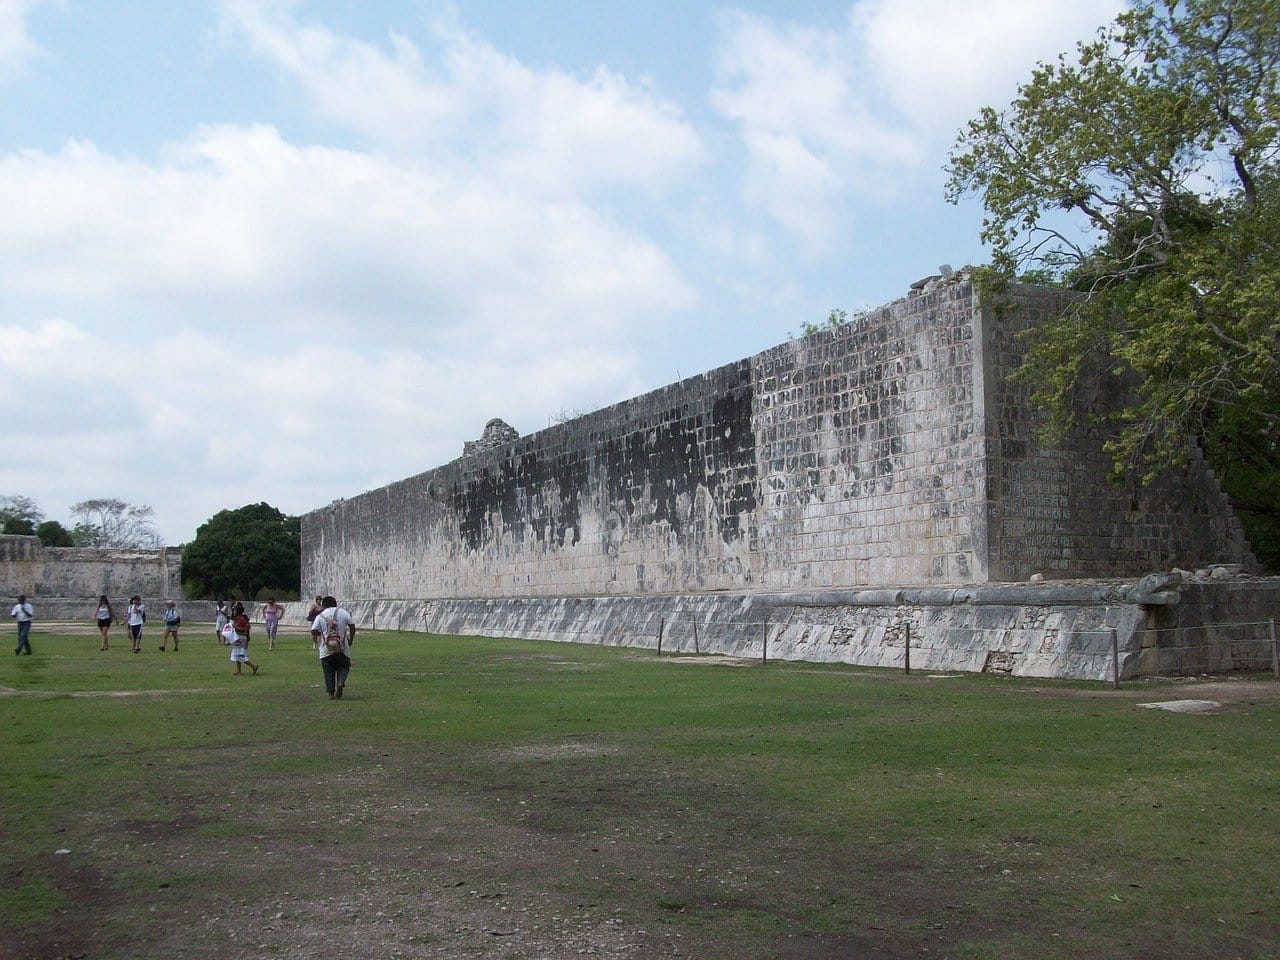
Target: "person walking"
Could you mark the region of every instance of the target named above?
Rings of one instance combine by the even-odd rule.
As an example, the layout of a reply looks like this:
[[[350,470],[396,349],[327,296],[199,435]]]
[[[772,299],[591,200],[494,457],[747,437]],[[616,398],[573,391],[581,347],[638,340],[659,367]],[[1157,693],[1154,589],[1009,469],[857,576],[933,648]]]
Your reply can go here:
[[[109,631],[114,619],[114,612],[108,597],[104,594],[99,597],[96,612],[96,623],[101,636],[100,651],[107,651],[109,647]]]
[[[235,675],[242,675],[242,665],[249,665],[254,676],[258,673],[258,666],[248,658],[248,646],[250,642],[251,624],[241,603],[236,603],[230,620],[231,632],[231,653],[230,660],[235,666]]]
[[[179,640],[178,631],[181,624],[181,617],[180,612],[176,607],[175,601],[166,599],[163,614],[165,629],[159,649],[163,653],[167,648],[168,639],[171,635],[173,639],[173,649],[177,653]]]
[[[23,593],[17,596],[17,602],[11,611],[11,616],[17,621],[18,637],[17,646],[15,650],[15,655],[31,655],[32,651],[30,646],[29,637],[31,625],[34,617],[33,607],[27,600]]]
[[[322,600],[322,610],[314,620],[310,631],[316,646],[324,675],[325,686],[329,699],[342,699],[351,666],[349,652],[356,636],[356,627],[352,615],[345,609],[338,606],[336,599],[326,595]]]
[[[323,601],[323,597],[317,595],[314,600],[307,614],[307,624],[313,623],[316,617],[320,615],[324,608]]]
[[[127,612],[127,622],[132,642],[132,652],[136,654],[141,653],[141,642],[143,626],[146,619],[145,605],[139,595],[134,595],[130,600]]]
[[[278,626],[284,612],[284,607],[276,602],[274,597],[269,597],[266,604],[261,607],[261,611],[269,644],[268,650],[275,650]]]
[[[227,599],[218,599],[215,610],[215,631],[216,639],[220,642],[224,642],[223,629],[229,621],[230,614]]]

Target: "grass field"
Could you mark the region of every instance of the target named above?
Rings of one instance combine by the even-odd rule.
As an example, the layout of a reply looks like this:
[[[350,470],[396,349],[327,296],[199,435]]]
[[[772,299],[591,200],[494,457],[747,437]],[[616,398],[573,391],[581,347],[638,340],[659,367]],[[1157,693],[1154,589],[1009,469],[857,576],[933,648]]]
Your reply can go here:
[[[235,677],[210,628],[191,627],[179,653],[159,653],[154,636],[136,656],[119,637],[101,654],[95,632],[37,626],[34,656],[0,658],[0,957],[623,958],[1280,958],[1280,684],[1260,677],[1210,683],[1144,683],[1121,690],[975,676],[946,678],[789,663],[742,666],[686,662],[626,649],[384,633],[361,634],[346,700],[327,701],[310,644],[295,633],[271,653],[258,638],[250,650],[262,673]],[[1137,708],[1138,702],[1186,697],[1221,699],[1221,711],[1191,716]]]

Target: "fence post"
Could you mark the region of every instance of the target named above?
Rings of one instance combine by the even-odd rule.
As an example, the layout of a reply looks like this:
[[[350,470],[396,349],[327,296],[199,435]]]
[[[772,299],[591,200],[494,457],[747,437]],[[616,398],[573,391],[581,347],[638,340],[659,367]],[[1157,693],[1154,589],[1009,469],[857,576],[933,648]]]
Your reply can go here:
[[[693,637],[695,649],[695,654],[700,653],[698,631],[698,625],[696,617],[693,620]]]
[[[1273,673],[1277,680],[1280,680],[1280,644],[1277,639],[1275,619],[1274,617],[1269,620],[1269,630],[1270,636]]]
[[[1120,670],[1117,631],[1115,627],[1110,627],[1110,637],[1112,657],[1113,689],[1120,689]]]
[[[771,613],[766,615],[763,624],[762,653],[762,665],[767,664],[767,651],[769,635],[769,624]]]
[[[662,656],[662,647],[663,635],[665,627],[665,618],[660,618],[660,625],[657,640],[657,656]]]
[[[905,675],[909,676],[911,672],[911,663],[910,658],[911,644],[911,638],[910,621],[905,622],[904,645],[904,671]]]

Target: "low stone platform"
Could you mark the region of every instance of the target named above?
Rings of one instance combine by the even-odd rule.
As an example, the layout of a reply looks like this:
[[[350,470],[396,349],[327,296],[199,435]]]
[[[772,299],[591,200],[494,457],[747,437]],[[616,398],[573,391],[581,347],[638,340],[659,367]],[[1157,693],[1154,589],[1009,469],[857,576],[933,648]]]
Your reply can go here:
[[[470,636],[515,637],[657,649],[660,634],[664,651],[903,668],[909,655],[913,669],[1000,673],[1017,676],[1106,681],[1113,679],[1113,630],[1120,678],[1272,669],[1271,620],[1280,618],[1280,578],[1185,579],[1177,573],[1151,575],[1140,580],[988,585],[970,587],[822,591],[784,594],[732,593],[677,596],[343,601],[363,627]],[[301,623],[305,605],[290,604],[286,622]]]

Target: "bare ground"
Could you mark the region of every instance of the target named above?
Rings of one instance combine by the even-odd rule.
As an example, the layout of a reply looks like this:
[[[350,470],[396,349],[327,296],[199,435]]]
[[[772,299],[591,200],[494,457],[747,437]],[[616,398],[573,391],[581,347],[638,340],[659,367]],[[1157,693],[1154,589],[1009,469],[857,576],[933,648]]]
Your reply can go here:
[[[73,849],[64,857],[41,851],[30,864],[53,876],[67,903],[55,927],[34,940],[11,932],[0,940],[0,959],[31,960],[59,957],[312,958],[323,960],[363,958],[623,958],[676,957],[894,958],[945,954],[958,935],[978,932],[1004,909],[989,897],[990,875],[938,862],[925,850],[889,852],[870,840],[862,850],[833,849],[789,837],[734,786],[708,784],[667,764],[630,763],[613,744],[574,740],[471,758],[435,751],[429,743],[409,762],[398,753],[336,761],[326,783],[303,782],[287,776],[236,778],[237,758],[174,750],[161,786],[162,813],[118,820],[114,811],[88,809],[84,821],[50,841]],[[866,931],[854,937],[815,930],[801,920],[807,900],[825,889],[866,918]],[[743,911],[759,918],[759,929],[740,929]],[[111,877],[84,863],[112,864]]]
[[[85,797],[82,817],[31,843],[39,850],[7,880],[18,884],[23,870],[51,878],[65,902],[53,926],[34,936],[0,925],[0,960],[147,957],[229,960],[233,958],[557,960],[666,957],[896,960],[957,955],[958,946],[1015,933],[1050,944],[1070,936],[1074,917],[1050,906],[1040,851],[1028,838],[1008,837],[991,849],[961,859],[938,854],[925,837],[909,846],[867,836],[854,846],[829,846],[817,837],[797,839],[782,809],[769,808],[731,782],[630,752],[617,742],[578,738],[471,754],[454,745],[397,742],[392,735],[384,752],[351,757],[329,747],[334,762],[320,779],[303,779],[287,770],[294,741],[256,739],[244,754],[184,747],[146,756],[160,771],[138,788],[157,802],[126,817]],[[1017,686],[1047,697],[1153,699],[1197,697],[1236,705],[1280,699],[1280,684],[1252,679],[1134,682],[1115,692],[1103,687]],[[1260,917],[1250,930],[1224,931],[1213,954],[1197,953],[1176,940],[1117,946],[1116,956],[1165,958],[1249,955],[1280,932],[1272,917]],[[1116,883],[1138,883],[1147,864],[1117,865]],[[824,929],[832,915],[857,918],[856,933]]]

